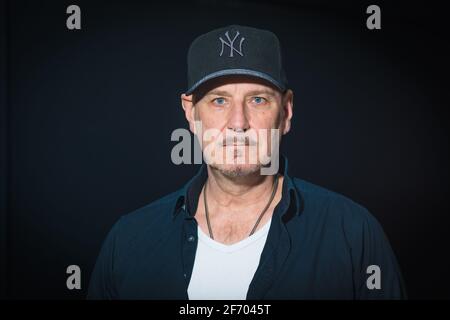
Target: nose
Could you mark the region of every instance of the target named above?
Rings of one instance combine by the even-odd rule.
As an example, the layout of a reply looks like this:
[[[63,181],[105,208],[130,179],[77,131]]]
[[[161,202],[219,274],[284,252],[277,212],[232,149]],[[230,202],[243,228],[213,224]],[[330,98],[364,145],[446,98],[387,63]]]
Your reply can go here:
[[[242,104],[236,104],[231,108],[227,125],[228,129],[239,132],[245,132],[248,128],[249,130],[249,123],[245,108],[245,106],[242,102]]]

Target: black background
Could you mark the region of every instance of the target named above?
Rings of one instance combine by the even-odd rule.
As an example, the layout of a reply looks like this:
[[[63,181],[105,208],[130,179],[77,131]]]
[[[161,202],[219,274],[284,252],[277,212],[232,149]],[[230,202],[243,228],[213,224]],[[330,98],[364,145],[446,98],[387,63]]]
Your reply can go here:
[[[93,266],[102,242],[113,223],[121,216],[181,187],[197,170],[199,166],[188,165],[176,166],[171,163],[170,152],[175,143],[170,141],[171,131],[186,126],[178,96],[186,89],[186,55],[189,44],[199,34],[230,24],[243,24],[271,30],[277,34],[282,43],[288,79],[295,94],[293,128],[285,138],[282,147],[289,160],[291,174],[348,196],[369,209],[382,224],[399,261],[410,299],[450,298],[449,263],[448,147],[449,51],[444,9],[435,3],[350,1],[343,3],[331,1],[196,1],[151,3],[146,1],[1,1],[1,95],[0,284],[2,297],[17,299],[84,299]],[[71,31],[66,28],[66,7],[75,3],[81,7],[82,30]],[[66,267],[73,263],[82,268],[82,290],[66,289]],[[366,9],[372,3],[381,7],[382,30],[367,30]]]

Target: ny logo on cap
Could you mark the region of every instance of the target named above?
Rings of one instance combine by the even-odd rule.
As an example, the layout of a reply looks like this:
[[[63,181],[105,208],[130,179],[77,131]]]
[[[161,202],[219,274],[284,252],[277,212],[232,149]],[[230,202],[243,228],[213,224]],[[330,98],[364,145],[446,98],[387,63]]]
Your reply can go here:
[[[233,39],[231,39],[227,31],[225,34],[225,35],[228,40],[228,42],[222,39],[222,37],[219,37],[219,38],[221,42],[221,50],[220,55],[221,57],[224,51],[225,45],[229,47],[230,49],[230,53],[229,57],[233,57],[233,52],[236,51],[239,55],[243,56],[242,49],[242,44],[245,39],[244,37],[241,37],[239,45],[239,50],[238,50],[234,47],[234,43],[237,38],[239,35],[240,34],[239,31],[236,31],[236,34]]]

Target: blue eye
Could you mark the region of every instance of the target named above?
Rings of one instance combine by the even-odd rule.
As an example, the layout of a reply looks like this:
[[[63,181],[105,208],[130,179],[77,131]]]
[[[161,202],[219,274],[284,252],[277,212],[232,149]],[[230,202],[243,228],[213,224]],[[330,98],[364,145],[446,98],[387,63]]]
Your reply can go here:
[[[262,97],[254,97],[253,100],[256,104],[262,104],[266,102],[266,99]]]
[[[226,101],[224,98],[217,98],[213,100],[214,103],[218,105],[224,105]]]

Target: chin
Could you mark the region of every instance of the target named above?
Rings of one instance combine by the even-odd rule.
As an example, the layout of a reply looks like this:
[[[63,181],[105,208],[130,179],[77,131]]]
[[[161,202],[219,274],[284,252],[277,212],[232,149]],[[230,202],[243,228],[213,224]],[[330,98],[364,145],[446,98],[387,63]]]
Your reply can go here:
[[[257,164],[211,164],[210,166],[215,169],[216,169],[224,175],[228,177],[240,177],[249,175],[253,174],[257,172],[261,169],[261,165]]]

